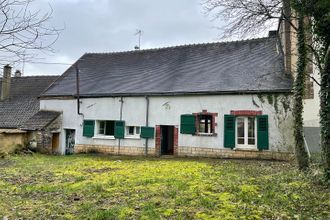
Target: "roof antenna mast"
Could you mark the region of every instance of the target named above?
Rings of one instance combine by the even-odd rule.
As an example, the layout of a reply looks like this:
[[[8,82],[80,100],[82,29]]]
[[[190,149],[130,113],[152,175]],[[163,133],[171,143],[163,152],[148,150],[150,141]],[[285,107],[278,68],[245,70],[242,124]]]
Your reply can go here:
[[[140,50],[141,46],[141,37],[143,33],[143,31],[139,29],[137,29],[135,35],[135,36],[138,35],[138,46],[137,44],[134,48],[136,49],[134,50]]]

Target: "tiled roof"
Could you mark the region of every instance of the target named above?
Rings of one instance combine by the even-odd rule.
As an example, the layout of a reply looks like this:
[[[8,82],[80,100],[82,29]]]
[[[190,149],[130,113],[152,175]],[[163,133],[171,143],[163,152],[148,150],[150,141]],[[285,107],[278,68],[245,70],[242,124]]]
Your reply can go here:
[[[22,130],[41,130],[43,129],[56,119],[61,113],[60,112],[52,111],[48,111],[42,110],[38,112],[25,122],[21,127]]]
[[[284,72],[284,60],[276,37],[269,37],[242,41],[219,43],[188,45],[156,49],[111,53],[88,53],[84,55],[77,61],[79,70],[80,96],[85,97],[91,97],[137,95],[155,95],[227,93],[248,93],[271,92],[289,92],[292,88],[292,77]],[[76,92],[76,68],[72,66],[41,96],[74,96]]]
[[[3,101],[0,101],[0,128],[17,128],[39,111],[40,106],[38,96],[52,84],[59,76],[30,76],[28,77],[11,77],[11,83],[10,94],[9,98]],[[1,95],[2,80],[0,78],[0,93]]]

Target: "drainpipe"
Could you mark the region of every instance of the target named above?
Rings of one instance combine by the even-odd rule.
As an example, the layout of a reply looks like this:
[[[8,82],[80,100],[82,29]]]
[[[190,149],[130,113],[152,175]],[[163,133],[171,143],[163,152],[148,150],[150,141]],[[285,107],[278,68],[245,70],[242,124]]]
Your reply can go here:
[[[148,96],[144,97],[146,98],[146,127],[150,126],[149,125],[149,98]],[[146,138],[145,143],[145,156],[148,156],[148,138]]]
[[[76,76],[76,88],[77,104],[77,113],[78,115],[82,115],[84,114],[80,113],[80,91],[79,86],[80,88],[79,83],[79,70],[78,63],[75,64]]]
[[[123,97],[120,97],[120,104],[121,102],[120,109],[120,121],[122,121],[122,114],[123,108],[123,104],[124,100],[123,102]],[[118,141],[118,156],[120,154],[121,140],[120,138]]]

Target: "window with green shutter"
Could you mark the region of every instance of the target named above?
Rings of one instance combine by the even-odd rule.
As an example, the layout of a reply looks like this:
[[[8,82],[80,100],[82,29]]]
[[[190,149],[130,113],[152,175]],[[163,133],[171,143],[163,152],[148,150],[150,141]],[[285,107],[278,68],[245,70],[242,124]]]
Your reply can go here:
[[[115,126],[114,137],[119,139],[123,139],[125,136],[125,122],[123,121],[115,121]]]
[[[234,148],[235,146],[235,116],[231,115],[224,115],[224,147],[227,148]]]
[[[140,137],[143,138],[154,138],[154,128],[152,127],[141,127],[141,132]]]
[[[195,134],[196,132],[196,126],[195,122],[196,118],[194,115],[190,114],[183,114],[185,115],[181,115],[180,132],[182,134]]]
[[[94,135],[94,131],[95,121],[93,120],[84,120],[83,127],[83,136],[86,137],[93,137]]]
[[[268,150],[269,148],[269,132],[268,119],[268,115],[259,115],[261,116],[257,116],[257,146],[259,150]]]

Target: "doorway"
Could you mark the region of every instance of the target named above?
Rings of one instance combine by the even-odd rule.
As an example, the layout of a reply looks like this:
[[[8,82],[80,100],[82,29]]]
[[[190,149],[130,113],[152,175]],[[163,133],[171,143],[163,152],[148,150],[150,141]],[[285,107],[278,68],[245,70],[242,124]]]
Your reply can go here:
[[[52,153],[54,154],[58,154],[59,152],[59,133],[53,133],[52,136]]]
[[[75,137],[75,130],[71,129],[65,129],[65,155],[70,155],[74,153]]]
[[[161,155],[174,155],[174,126],[160,126],[161,130]]]

